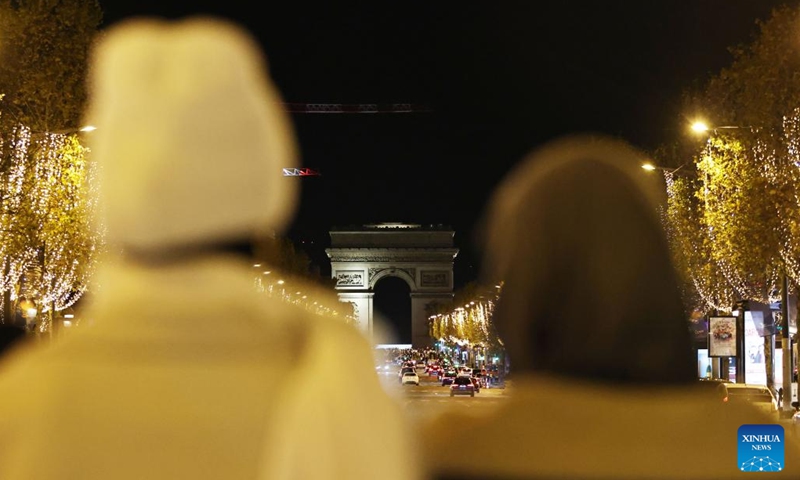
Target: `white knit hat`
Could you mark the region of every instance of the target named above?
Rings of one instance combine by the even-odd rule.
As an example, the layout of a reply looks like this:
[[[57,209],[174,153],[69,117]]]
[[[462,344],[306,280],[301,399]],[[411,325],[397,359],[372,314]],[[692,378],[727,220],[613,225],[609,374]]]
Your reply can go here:
[[[90,60],[90,96],[85,123],[98,127],[88,139],[91,157],[99,166],[101,220],[108,244],[147,251],[190,244],[247,239],[256,230],[283,231],[295,212],[298,189],[292,178],[282,176],[282,169],[297,166],[295,141],[288,116],[282,108],[280,97],[268,76],[266,63],[255,40],[239,26],[220,19],[198,17],[171,22],[153,19],[134,19],[112,26],[99,41]]]

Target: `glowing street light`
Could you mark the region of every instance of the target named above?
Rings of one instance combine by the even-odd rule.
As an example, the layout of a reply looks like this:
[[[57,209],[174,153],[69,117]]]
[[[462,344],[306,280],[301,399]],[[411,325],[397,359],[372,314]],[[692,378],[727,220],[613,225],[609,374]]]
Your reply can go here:
[[[18,303],[18,307],[23,318],[25,319],[26,325],[29,328],[33,328],[34,323],[37,315],[38,314],[38,310],[35,303],[29,299],[24,298]]]
[[[664,171],[668,173],[674,173],[683,168],[687,164],[684,164],[674,168],[664,167],[655,165],[649,162],[644,162],[641,166],[644,170],[651,171],[660,170]]]
[[[97,129],[97,127],[92,125],[86,125],[78,127],[73,127],[57,130],[45,132],[35,132],[37,135],[46,133],[53,134],[59,134],[66,135],[73,134],[79,132],[88,133],[86,132],[91,132]]]
[[[701,121],[696,121],[698,122],[694,122],[691,126],[691,129],[695,132],[700,133],[708,131],[709,129],[708,125]]]
[[[695,121],[691,126],[691,130],[698,134],[705,133],[711,131],[715,133],[719,130],[724,129],[747,129],[751,130],[755,127],[749,126],[726,125],[718,126],[710,126],[702,121]]]

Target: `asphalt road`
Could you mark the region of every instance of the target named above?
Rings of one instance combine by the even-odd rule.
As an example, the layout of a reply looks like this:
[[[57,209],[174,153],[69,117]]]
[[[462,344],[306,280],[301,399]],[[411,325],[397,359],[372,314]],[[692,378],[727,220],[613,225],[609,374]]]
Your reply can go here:
[[[481,415],[489,413],[501,406],[510,394],[510,388],[482,388],[474,397],[464,396],[449,397],[449,387],[442,386],[436,377],[421,376],[421,382],[419,386],[411,385],[400,385],[398,377],[398,369],[392,369],[379,371],[379,376],[386,390],[398,400],[412,423],[417,424],[431,419],[439,415],[452,411],[470,415]],[[794,425],[790,419],[776,419],[776,422],[784,427],[787,436],[793,436],[800,439],[800,427]]]
[[[396,369],[378,373],[382,382],[387,391],[398,400],[411,422],[416,423],[429,420],[439,415],[452,411],[470,415],[481,415],[490,413],[501,405],[507,398],[508,388],[483,388],[473,397],[466,395],[458,395],[450,398],[449,386],[442,386],[439,380],[435,377],[420,376],[421,381],[419,386],[409,384],[405,385],[400,385]]]

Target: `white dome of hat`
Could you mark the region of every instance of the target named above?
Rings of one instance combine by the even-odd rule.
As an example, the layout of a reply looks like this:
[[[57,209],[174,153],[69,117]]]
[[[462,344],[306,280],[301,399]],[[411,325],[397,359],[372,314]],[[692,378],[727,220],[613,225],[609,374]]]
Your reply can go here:
[[[295,212],[298,189],[292,178],[282,177],[282,169],[297,166],[294,134],[278,93],[267,73],[266,63],[254,38],[240,28],[223,20],[199,17],[170,22],[152,19],[134,19],[112,26],[99,41],[90,61],[90,94],[85,123],[98,127],[88,139],[90,158],[98,163],[101,218],[109,245],[149,250],[188,244],[247,239],[255,230],[283,231]]]

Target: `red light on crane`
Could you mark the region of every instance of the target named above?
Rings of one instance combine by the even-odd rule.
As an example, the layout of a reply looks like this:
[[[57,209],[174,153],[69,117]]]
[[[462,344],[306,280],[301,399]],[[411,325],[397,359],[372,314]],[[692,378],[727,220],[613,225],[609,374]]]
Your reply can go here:
[[[283,176],[299,177],[310,176],[321,176],[321,172],[308,168],[283,168]]]

